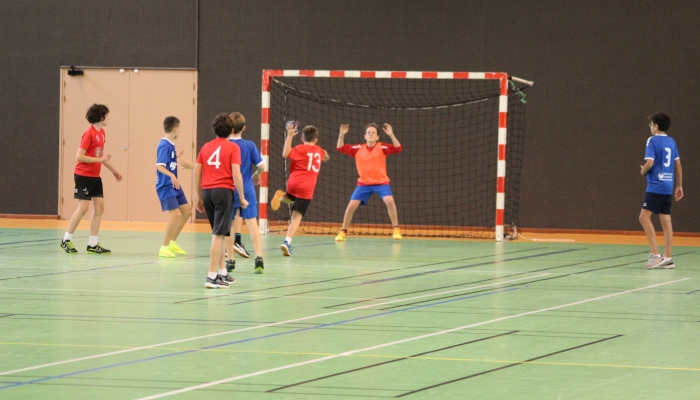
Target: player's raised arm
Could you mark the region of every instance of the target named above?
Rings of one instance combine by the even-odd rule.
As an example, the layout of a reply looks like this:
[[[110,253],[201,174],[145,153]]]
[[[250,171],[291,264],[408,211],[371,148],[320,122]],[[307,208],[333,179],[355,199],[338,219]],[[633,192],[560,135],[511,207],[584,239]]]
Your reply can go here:
[[[394,147],[401,147],[400,143],[394,134],[393,129],[391,125],[387,123],[383,123],[383,130],[390,138]]]
[[[283,158],[287,159],[291,151],[291,147],[293,140],[294,136],[298,135],[298,125],[295,123],[287,123],[287,137],[284,145],[283,152]]]
[[[340,127],[339,135],[337,143],[337,148],[340,148],[344,146],[344,136],[348,133],[349,129],[349,124],[341,124]]]

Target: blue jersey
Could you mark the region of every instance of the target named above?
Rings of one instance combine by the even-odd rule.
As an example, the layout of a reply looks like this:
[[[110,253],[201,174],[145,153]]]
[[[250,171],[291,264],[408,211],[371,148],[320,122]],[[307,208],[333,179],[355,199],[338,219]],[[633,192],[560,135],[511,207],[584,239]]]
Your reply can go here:
[[[174,143],[165,138],[162,138],[157,149],[157,160],[156,165],[161,165],[177,177],[177,155]],[[158,196],[161,201],[171,197],[175,197],[179,194],[184,194],[183,189],[177,190],[173,187],[171,178],[157,170],[156,171],[156,189]]]
[[[674,188],[674,180],[675,160],[679,159],[678,150],[674,139],[664,134],[658,134],[649,138],[646,145],[645,160],[651,159],[654,162],[652,167],[647,174],[647,192],[668,195],[673,194]]]
[[[249,204],[257,204],[257,200],[252,176],[254,170],[263,160],[255,144],[251,141],[240,138],[230,138],[229,140],[239,146],[241,154],[241,165],[240,169],[243,180],[245,197]],[[237,190],[234,193],[234,198],[236,202],[238,197]]]

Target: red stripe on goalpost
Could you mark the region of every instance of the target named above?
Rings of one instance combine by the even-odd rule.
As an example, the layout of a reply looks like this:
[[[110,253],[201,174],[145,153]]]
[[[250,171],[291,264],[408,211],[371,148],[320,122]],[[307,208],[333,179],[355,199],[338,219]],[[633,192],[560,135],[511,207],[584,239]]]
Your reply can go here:
[[[505,161],[506,149],[506,145],[504,144],[499,144],[498,147],[498,159],[504,161]]]
[[[498,177],[497,180],[497,193],[505,193],[505,177]]]
[[[345,71],[341,71],[337,70],[333,71],[334,70],[330,71],[330,77],[345,77]]]
[[[361,71],[360,73],[360,77],[363,78],[375,78],[376,76],[376,72],[374,71]]]
[[[269,155],[269,140],[267,139],[262,139],[261,142],[261,155]]]
[[[468,72],[454,72],[453,75],[454,79],[469,79],[469,77],[470,77]]]
[[[402,79],[406,78],[407,74],[405,71],[395,71],[391,72],[391,78],[398,79]]]
[[[261,123],[264,124],[269,124],[270,109],[268,108],[262,108],[261,119]]]
[[[300,70],[299,72],[299,76],[315,77],[315,71],[313,70]]]
[[[265,202],[261,202],[259,208],[259,218],[267,220],[268,218],[268,209],[266,200],[265,198]]]
[[[260,186],[263,187],[268,187],[268,171],[265,171],[261,174],[260,179]],[[267,201],[267,199],[264,200]]]
[[[499,128],[507,128],[507,112],[499,112]]]
[[[422,78],[425,79],[437,79],[438,75],[437,72],[422,72]]]
[[[504,210],[502,209],[497,209],[496,212],[496,226],[503,226],[504,224]]]

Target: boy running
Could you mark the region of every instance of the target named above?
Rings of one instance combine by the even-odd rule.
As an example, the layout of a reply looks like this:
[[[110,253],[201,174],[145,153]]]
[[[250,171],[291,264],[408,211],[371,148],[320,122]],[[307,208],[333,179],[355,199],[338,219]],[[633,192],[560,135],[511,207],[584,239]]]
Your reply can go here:
[[[645,268],[650,269],[660,268],[665,269],[670,269],[675,267],[672,257],[672,246],[673,232],[670,214],[673,196],[677,202],[683,197],[682,180],[682,169],[678,151],[675,140],[665,134],[670,126],[670,117],[663,112],[659,112],[649,117],[650,121],[649,125],[652,136],[647,141],[645,156],[645,164],[641,166],[641,175],[647,177],[647,183],[646,193],[639,218],[647,237],[651,251]],[[663,258],[659,252],[656,239],[656,233],[651,218],[651,213],[658,214],[663,229],[665,249]],[[674,188],[674,171],[675,173],[675,191]]]
[[[103,186],[100,176],[102,163],[111,171],[118,183],[122,180],[122,176],[109,161],[112,155],[104,153],[105,137],[104,127],[108,125],[109,119],[109,110],[105,105],[94,104],[87,110],[86,118],[91,125],[84,133],[76,156],[77,163],[74,172],[75,187],[74,196],[79,202],[77,209],[72,216],[67,229],[61,242],[61,246],[66,253],[78,253],[72,242],[73,235],[82,218],[88,210],[91,202],[93,206],[93,213],[90,220],[90,234],[87,249],[88,254],[110,254],[111,250],[102,247],[98,242],[98,236],[101,220],[104,210]]]
[[[235,261],[232,256],[234,252],[248,259],[250,256],[241,242],[241,235],[242,221],[245,219],[256,255],[254,273],[259,274],[264,273],[264,268],[262,242],[257,220],[258,213],[257,200],[254,187],[260,183],[260,177],[264,170],[265,164],[255,144],[251,141],[242,139],[242,135],[245,130],[245,118],[240,112],[235,112],[230,115],[233,121],[233,133],[228,139],[239,147],[241,155],[241,172],[246,200],[248,200],[248,205],[245,209],[240,206],[238,193],[234,191],[233,228],[235,240],[230,235],[225,238],[227,252],[230,256],[226,266],[229,272],[235,269]],[[252,171],[254,164],[257,168],[254,175]]]
[[[375,193],[379,195],[386,205],[393,229],[393,239],[398,240],[402,239],[399,228],[397,210],[389,183],[389,179],[386,170],[386,157],[391,154],[396,154],[402,151],[402,146],[393,133],[393,128],[387,123],[383,124],[383,130],[391,138],[393,145],[379,142],[379,124],[371,123],[366,126],[364,138],[367,144],[348,145],[344,144],[344,137],[349,129],[349,125],[340,125],[340,132],[337,144],[337,151],[355,158],[357,171],[359,175],[358,184],[346,209],[341,230],[336,237],[335,241],[345,241],[348,228],[352,220],[354,213],[360,205],[366,205],[367,200]]]
[[[240,172],[240,151],[238,147],[226,139],[233,131],[233,122],[229,114],[221,113],[216,116],[212,123],[214,132],[217,138],[205,144],[200,151],[196,161],[194,172],[194,184],[196,192],[196,208],[201,212],[206,212],[212,231],[212,241],[210,251],[210,263],[209,270],[205,284],[205,288],[228,288],[230,283],[234,283],[235,279],[229,276],[226,268],[224,254],[224,236],[230,234],[233,206],[233,189],[238,191],[242,208],[246,208],[248,204],[245,198],[242,179]]]
[[[328,161],[330,157],[327,152],[317,145],[319,133],[315,126],[305,126],[302,131],[302,139],[303,143],[293,148],[291,146],[294,138],[298,133],[298,125],[293,121],[287,124],[287,136],[283,150],[283,157],[290,160],[290,175],[287,184],[287,191],[277,190],[271,202],[271,207],[275,212],[280,206],[281,201],[292,205],[292,215],[286,238],[280,247],[284,256],[292,256],[292,240],[312,200],[322,161]]]
[[[174,142],[178,137],[180,123],[179,119],[173,116],[167,116],[163,123],[165,134],[161,140],[157,149],[156,176],[156,191],[161,203],[162,211],[170,211],[170,220],[167,225],[164,240],[159,252],[159,257],[174,258],[176,254],[187,254],[176,242],[178,237],[191,215],[191,208],[181,187],[178,177],[178,157],[183,154],[177,154]]]

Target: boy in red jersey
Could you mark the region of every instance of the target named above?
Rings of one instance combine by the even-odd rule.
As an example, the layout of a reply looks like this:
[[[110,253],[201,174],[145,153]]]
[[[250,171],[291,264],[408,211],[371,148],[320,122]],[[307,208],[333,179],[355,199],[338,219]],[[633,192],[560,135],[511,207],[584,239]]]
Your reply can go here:
[[[290,175],[287,185],[287,192],[277,190],[271,204],[273,210],[279,209],[281,201],[292,205],[292,214],[287,236],[280,248],[285,256],[292,256],[292,249],[291,242],[312,199],[322,161],[328,161],[330,157],[327,152],[317,145],[318,139],[318,129],[313,126],[303,127],[302,134],[303,143],[293,148],[291,146],[293,139],[298,133],[298,127],[296,123],[287,123],[287,137],[283,151],[283,157],[290,160]]]
[[[67,230],[61,243],[61,247],[68,253],[78,253],[72,242],[72,237],[80,221],[87,211],[92,201],[93,207],[93,213],[90,220],[90,234],[87,249],[88,254],[111,254],[110,250],[103,248],[98,242],[98,236],[100,224],[104,209],[103,187],[100,175],[102,163],[110,170],[118,182],[122,181],[122,176],[109,162],[111,155],[104,153],[105,137],[105,132],[102,128],[108,125],[109,119],[109,110],[105,105],[94,104],[87,110],[86,118],[91,125],[84,133],[76,157],[77,162],[74,172],[75,185],[74,198],[79,200],[78,208],[71,217]]]
[[[355,158],[359,177],[357,186],[346,209],[341,230],[336,237],[335,241],[345,241],[348,228],[352,220],[354,213],[360,205],[366,205],[367,200],[375,193],[379,195],[387,206],[388,212],[393,228],[393,239],[398,240],[402,239],[398,224],[397,210],[391,190],[386,170],[386,156],[402,152],[402,146],[393,133],[393,128],[387,123],[383,124],[383,130],[391,138],[393,145],[379,142],[379,124],[371,123],[366,126],[364,138],[367,144],[349,145],[344,144],[344,137],[349,129],[349,125],[340,125],[340,132],[337,144],[337,151]]]
[[[212,229],[212,241],[210,251],[210,265],[208,274],[205,284],[205,288],[228,288],[230,283],[234,283],[235,279],[229,276],[226,268],[224,254],[224,241],[225,235],[230,234],[233,208],[233,189],[237,190],[242,208],[246,208],[248,204],[245,198],[243,182],[240,170],[241,159],[239,147],[226,139],[233,131],[234,123],[229,114],[221,113],[216,116],[212,123],[214,132],[217,138],[205,144],[200,151],[196,161],[194,172],[194,184],[196,192],[195,202],[197,210],[206,213]]]

